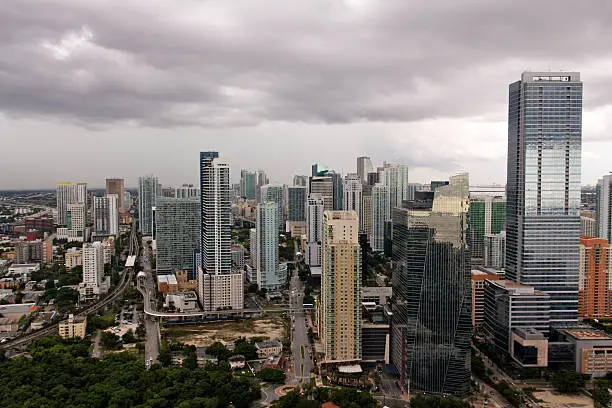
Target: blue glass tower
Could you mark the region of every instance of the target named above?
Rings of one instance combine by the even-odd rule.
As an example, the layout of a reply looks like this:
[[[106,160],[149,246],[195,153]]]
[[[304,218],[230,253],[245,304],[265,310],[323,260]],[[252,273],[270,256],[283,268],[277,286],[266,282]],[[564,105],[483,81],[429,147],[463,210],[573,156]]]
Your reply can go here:
[[[511,84],[509,88],[507,193],[507,239],[506,278],[532,286],[541,291],[549,294],[551,299],[551,324],[558,325],[575,323],[578,316],[578,272],[579,268],[581,145],[582,95],[583,85],[577,72],[558,72],[552,73],[524,72],[520,81]]]

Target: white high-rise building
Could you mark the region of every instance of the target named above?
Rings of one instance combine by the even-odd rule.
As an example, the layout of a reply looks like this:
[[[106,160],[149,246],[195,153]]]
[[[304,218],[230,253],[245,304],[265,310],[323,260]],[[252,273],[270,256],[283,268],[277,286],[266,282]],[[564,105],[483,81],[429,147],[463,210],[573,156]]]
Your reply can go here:
[[[213,274],[203,273],[201,266],[198,266],[198,276],[202,276],[202,290],[201,297],[204,310],[209,311],[220,310],[226,308],[233,310],[240,310],[244,308],[243,277],[241,273],[217,274]]]
[[[323,219],[325,202],[323,197],[319,194],[311,194],[308,199],[307,204],[307,219],[306,223],[307,229],[307,235],[306,262],[311,266],[321,266],[321,247],[323,231]]]
[[[389,200],[390,210],[395,207],[402,207],[402,200],[409,200],[412,190],[408,182],[408,166],[399,164],[384,163],[384,184],[388,187],[389,193]]]
[[[372,220],[370,240],[370,244],[373,251],[384,251],[384,238],[385,222],[390,219],[389,189],[387,185],[378,183],[372,187]]]
[[[597,209],[596,213],[597,227],[597,237],[608,239],[608,242],[612,242],[612,174],[608,174],[599,179],[596,187],[597,195]]]
[[[119,219],[118,202],[118,196],[114,194],[110,194],[103,197],[93,197],[93,230],[95,234],[112,235],[117,236],[118,234]]]
[[[257,216],[256,229],[257,237],[256,241],[257,277],[257,283],[260,289],[273,290],[277,289],[285,282],[286,272],[283,277],[279,263],[279,236],[277,227],[278,223],[278,204],[270,202],[257,204]]]
[[[87,222],[87,211],[84,203],[71,203],[73,204],[68,204],[67,209],[66,221],[68,226],[68,241],[74,241],[81,242],[85,241],[85,229]]]
[[[83,270],[83,283],[85,287],[92,289],[94,294],[98,294],[104,291],[100,291],[104,286],[104,256],[102,242],[95,242],[93,243],[85,243],[82,250]]]
[[[175,197],[177,198],[190,199],[195,199],[200,197],[200,189],[196,187],[191,184],[183,184],[182,186],[178,187],[176,187],[175,192]]]
[[[348,175],[344,178],[343,185],[343,209],[346,211],[353,210],[359,215],[361,214],[362,200],[362,193],[363,185],[362,180],[358,174],[346,174]],[[363,226],[361,217],[359,217],[359,226],[360,230],[363,230]]]
[[[284,230],[284,202],[285,204],[284,195],[284,191],[285,189],[283,185],[275,185],[270,184],[261,186],[260,192],[261,196],[261,202],[273,202],[278,204],[277,209],[278,216],[277,219],[277,230],[281,231]]]
[[[66,225],[68,206],[69,204],[78,203],[82,203],[87,204],[87,184],[85,183],[72,184],[69,182],[61,182],[56,184],[57,221],[57,225]]]

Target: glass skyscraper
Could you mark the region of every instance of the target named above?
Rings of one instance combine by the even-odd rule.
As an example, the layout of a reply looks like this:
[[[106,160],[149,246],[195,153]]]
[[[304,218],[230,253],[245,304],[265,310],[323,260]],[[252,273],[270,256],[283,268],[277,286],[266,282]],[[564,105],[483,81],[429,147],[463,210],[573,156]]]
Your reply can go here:
[[[433,198],[410,202],[407,208],[393,208],[393,283],[394,293],[391,342],[392,363],[400,376],[402,388],[406,391],[416,389],[435,394],[466,395],[470,390],[470,350],[472,323],[470,248],[468,242],[468,231],[469,186],[467,173],[452,177],[448,186],[438,187]]]
[[[577,320],[580,220],[580,203],[582,94],[583,86],[578,72],[524,72],[521,80],[509,85],[507,196],[506,278],[532,286],[541,291],[549,294],[551,299],[551,324],[573,323]]]
[[[140,229],[142,235],[149,235],[153,234],[153,209],[156,205],[156,197],[162,195],[161,186],[157,177],[151,175],[139,177],[138,182],[138,198]]]
[[[498,234],[504,229],[506,220],[506,200],[500,197],[480,196],[471,198],[469,213],[471,256],[473,265],[484,264],[485,252],[485,240],[487,235]]]

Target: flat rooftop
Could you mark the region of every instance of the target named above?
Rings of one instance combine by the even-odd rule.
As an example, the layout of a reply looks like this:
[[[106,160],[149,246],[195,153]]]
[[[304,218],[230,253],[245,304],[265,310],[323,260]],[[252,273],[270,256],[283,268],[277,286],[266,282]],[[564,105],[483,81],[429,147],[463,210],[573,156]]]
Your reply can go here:
[[[567,329],[561,330],[566,334],[578,340],[612,340],[612,336],[601,330],[582,328],[577,329]]]

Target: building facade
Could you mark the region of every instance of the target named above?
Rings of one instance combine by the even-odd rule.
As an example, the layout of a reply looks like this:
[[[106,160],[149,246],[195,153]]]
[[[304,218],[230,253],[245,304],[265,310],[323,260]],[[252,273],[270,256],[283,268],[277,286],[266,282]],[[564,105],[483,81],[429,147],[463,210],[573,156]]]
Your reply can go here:
[[[379,183],[372,187],[371,211],[370,244],[372,251],[384,251],[385,235],[385,222],[390,219],[390,209],[389,186]]]
[[[57,221],[57,225],[67,225],[67,213],[69,204],[78,203],[87,203],[87,183],[79,183],[75,185],[68,182],[61,182],[56,184]]]
[[[365,156],[357,157],[357,173],[359,178],[363,183],[367,183],[367,174],[373,172],[373,168],[372,163],[370,157]]]
[[[285,276],[279,276],[279,243],[278,222],[278,204],[273,202],[264,202],[257,205],[257,220],[256,224],[257,238],[256,246],[257,272],[257,283],[260,289],[275,290],[285,283]]]
[[[112,194],[107,196],[101,197],[93,196],[93,230],[94,234],[109,235],[118,236],[119,221],[118,196]]]
[[[284,195],[284,185],[273,185],[269,184],[261,187],[261,198],[260,202],[272,202],[277,204],[276,209],[278,215],[276,219],[277,221],[277,231],[280,231],[284,230],[284,202],[285,204]]]
[[[325,201],[323,197],[319,194],[311,194],[308,199],[307,204],[307,219],[306,223],[307,239],[305,259],[309,266],[321,266],[321,246],[323,238],[323,224]]]
[[[168,273],[176,270],[189,269],[193,267],[194,251],[199,250],[200,228],[200,203],[198,199],[186,199],[162,197],[157,197],[156,202],[155,220],[156,230],[156,268],[158,273]]]
[[[148,236],[153,234],[153,227],[154,223],[153,218],[153,208],[156,207],[156,199],[158,196],[162,196],[162,188],[158,178],[153,175],[143,176],[138,178],[138,206],[140,222],[139,224],[140,230],[143,236]]]
[[[596,211],[597,233],[598,237],[606,239],[611,243],[612,237],[612,173],[604,176],[598,180],[596,188]]]
[[[476,269],[471,271],[472,293],[472,327],[478,328],[482,326],[484,322],[484,302],[485,280],[499,280],[503,279],[503,275],[492,271]]]
[[[471,197],[470,208],[470,234],[472,254],[472,265],[483,265],[485,256],[485,240],[487,235],[498,234],[505,229],[506,213],[506,200],[500,197],[482,196],[477,197]]]
[[[611,262],[610,256],[611,252],[607,239],[592,237],[580,237],[580,244],[579,292],[579,301],[578,308],[579,316],[586,319],[597,318],[603,318],[612,316],[612,280],[609,273]]]
[[[404,208],[395,208],[393,216],[393,293],[395,298],[392,308],[392,363],[399,374],[402,389],[409,392],[411,387],[435,394],[465,395],[469,392],[472,315],[470,252],[467,235],[469,202],[468,195],[469,182],[467,173],[452,177],[449,185],[438,188],[432,200]]]
[[[324,210],[329,211],[333,210],[334,200],[333,191],[334,193],[333,181],[331,176],[314,176],[310,178],[309,194],[319,194],[322,198],[324,202]]]
[[[574,324],[578,316],[578,284],[580,228],[582,112],[582,84],[579,73],[573,72],[544,73],[534,72],[524,72],[520,80],[509,86],[507,196],[506,278],[528,285],[549,294],[551,298],[551,324]]]
[[[124,179],[120,178],[107,178],[106,181],[106,188],[105,193],[106,195],[113,194],[117,195],[118,199],[119,209],[120,212],[125,212],[129,210],[128,203],[125,197],[125,183]]]
[[[399,164],[384,163],[384,183],[387,187],[389,192],[389,214],[391,214],[391,209],[395,207],[401,207],[404,200],[408,200],[410,190],[408,179],[408,166]]]
[[[353,211],[327,211],[324,213],[321,288],[321,337],[325,347],[325,362],[357,361],[361,359],[361,307],[360,300],[361,278],[361,254],[358,239],[359,230],[357,213]]]
[[[287,221],[306,221],[306,205],[308,193],[306,186],[294,186],[292,187],[288,187],[288,214]]]
[[[347,174],[344,180],[343,191],[344,196],[343,203],[343,210],[348,211],[355,211],[359,217],[359,227],[360,231],[363,230],[363,225],[361,217],[362,197],[363,182],[358,174]]]

